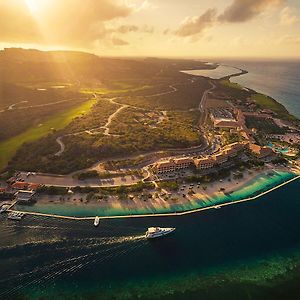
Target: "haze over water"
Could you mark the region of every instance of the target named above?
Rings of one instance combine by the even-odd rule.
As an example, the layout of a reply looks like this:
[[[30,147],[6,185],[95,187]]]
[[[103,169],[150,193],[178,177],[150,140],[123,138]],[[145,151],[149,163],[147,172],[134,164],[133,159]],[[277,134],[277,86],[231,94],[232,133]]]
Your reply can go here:
[[[226,61],[226,63],[248,71],[248,73],[241,76],[231,78],[232,81],[272,97],[286,107],[290,113],[300,118],[300,88],[299,84],[300,80],[300,61],[246,61]]]

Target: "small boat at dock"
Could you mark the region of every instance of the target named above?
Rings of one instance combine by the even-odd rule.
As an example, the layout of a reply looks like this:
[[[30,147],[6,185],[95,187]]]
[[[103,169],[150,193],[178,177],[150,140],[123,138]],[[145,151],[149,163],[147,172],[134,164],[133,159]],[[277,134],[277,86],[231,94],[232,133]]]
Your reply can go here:
[[[150,239],[161,237],[169,234],[173,232],[177,228],[168,228],[154,227],[150,227],[145,234],[145,238]]]
[[[97,227],[99,225],[100,219],[97,215],[94,220],[94,226]]]

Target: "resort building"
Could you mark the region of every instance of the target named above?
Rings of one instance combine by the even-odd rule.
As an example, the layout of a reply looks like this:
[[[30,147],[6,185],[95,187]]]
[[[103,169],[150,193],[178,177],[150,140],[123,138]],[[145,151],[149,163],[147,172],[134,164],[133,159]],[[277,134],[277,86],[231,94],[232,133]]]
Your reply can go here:
[[[210,116],[215,128],[235,129],[239,128],[239,123],[235,117],[233,111],[229,109],[219,108],[217,109],[215,109],[211,110]]]
[[[12,189],[17,190],[27,190],[36,191],[40,186],[41,185],[36,183],[20,182],[16,182],[11,185]]]
[[[32,202],[34,200],[35,192],[26,190],[21,190],[15,193],[15,198],[18,203],[24,203],[24,204]]]
[[[253,155],[260,159],[262,159],[274,154],[274,152],[271,148],[264,146],[262,147],[258,145],[254,144],[249,144],[249,149]]]
[[[174,158],[176,159],[171,159],[163,161],[158,162],[154,165],[153,170],[154,172],[158,174],[162,174],[186,169],[194,165],[194,160],[191,158]]]
[[[245,150],[250,150],[253,155],[260,159],[263,159],[270,156],[270,155],[274,154],[273,150],[268,147],[262,147],[258,145],[247,142],[237,142],[225,146],[222,150],[215,154],[195,159],[189,158],[176,158],[157,162],[152,169],[154,173],[159,174],[163,174],[173,172],[190,168],[191,166],[195,166],[199,170],[207,170],[219,167],[223,165],[232,165],[233,159],[237,157]]]
[[[210,169],[214,167],[216,162],[215,161],[215,160],[209,157],[205,157],[205,158],[196,159],[195,162],[196,168],[200,170],[205,170]]]
[[[216,164],[218,165],[222,165],[224,163],[228,161],[228,157],[229,157],[227,153],[225,151],[221,151],[221,152],[213,156],[213,160],[214,159]]]
[[[22,190],[27,189],[28,183],[22,182],[17,182],[19,181],[15,182],[10,186],[14,189],[17,190]]]
[[[232,158],[236,157],[240,152],[246,148],[247,143],[240,143],[236,142],[225,147],[218,153],[214,155],[205,157],[205,158],[196,159],[195,162],[197,169],[204,170],[211,169],[211,168],[219,166],[227,162]]]

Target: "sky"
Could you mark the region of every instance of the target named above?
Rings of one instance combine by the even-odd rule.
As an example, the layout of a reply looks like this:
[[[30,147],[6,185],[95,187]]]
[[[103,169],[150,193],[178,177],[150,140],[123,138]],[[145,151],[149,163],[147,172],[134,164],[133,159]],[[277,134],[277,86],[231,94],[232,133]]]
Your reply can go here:
[[[35,48],[43,50],[77,50],[90,52],[102,56],[121,56],[191,57],[198,58],[222,57],[239,58],[243,57],[264,58],[286,58],[291,59],[300,57],[300,0],[294,0],[117,0],[0,0],[0,48],[11,47]]]

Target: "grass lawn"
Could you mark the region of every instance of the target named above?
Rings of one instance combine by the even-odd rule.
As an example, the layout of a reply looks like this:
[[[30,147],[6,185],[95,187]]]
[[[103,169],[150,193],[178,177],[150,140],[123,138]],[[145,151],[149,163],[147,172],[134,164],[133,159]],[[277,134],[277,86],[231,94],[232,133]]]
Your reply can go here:
[[[252,98],[261,109],[270,109],[279,115],[280,117],[291,120],[295,120],[296,118],[290,114],[289,113],[284,106],[273,99],[263,94],[258,93],[253,95],[252,94]]]
[[[223,79],[225,80],[221,80],[220,83],[223,85],[227,87],[234,88],[239,90],[243,90],[245,88],[237,83],[232,82],[229,80]]]
[[[96,102],[96,100],[90,100],[76,107],[66,111],[59,113],[52,117],[47,120],[40,126],[33,127],[20,134],[0,143],[0,170],[5,168],[10,159],[14,156],[16,152],[23,144],[27,142],[31,142],[39,139],[51,133],[53,129],[58,130],[62,129],[66,126],[75,118],[89,111]]]

